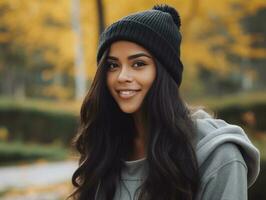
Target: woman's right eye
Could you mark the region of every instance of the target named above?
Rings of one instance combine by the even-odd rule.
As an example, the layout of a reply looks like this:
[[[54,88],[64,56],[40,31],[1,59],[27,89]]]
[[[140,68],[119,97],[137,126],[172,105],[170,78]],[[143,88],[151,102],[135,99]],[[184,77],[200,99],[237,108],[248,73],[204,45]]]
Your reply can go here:
[[[107,68],[110,70],[112,70],[118,66],[116,63],[111,62],[107,62]]]

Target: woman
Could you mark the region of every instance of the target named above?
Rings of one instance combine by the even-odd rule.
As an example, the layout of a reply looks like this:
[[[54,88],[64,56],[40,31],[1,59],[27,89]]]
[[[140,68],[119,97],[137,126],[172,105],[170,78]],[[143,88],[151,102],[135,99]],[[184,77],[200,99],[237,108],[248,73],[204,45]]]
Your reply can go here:
[[[207,113],[201,110],[193,112],[186,107],[179,94],[179,88],[182,81],[183,66],[180,57],[180,46],[181,40],[179,15],[175,9],[166,5],[158,5],[149,10],[132,14],[123,18],[109,26],[101,35],[97,56],[98,68],[93,83],[83,103],[81,110],[80,128],[75,140],[75,145],[80,155],[80,163],[72,178],[72,182],[76,189],[72,195],[74,199],[94,200],[103,199],[128,200],[132,199],[153,200],[174,200],[178,199],[187,200],[197,199],[212,200],[220,199],[241,200],[247,199],[247,188],[253,184],[259,172],[259,152],[251,143],[240,127],[228,124],[221,120],[211,118]]]

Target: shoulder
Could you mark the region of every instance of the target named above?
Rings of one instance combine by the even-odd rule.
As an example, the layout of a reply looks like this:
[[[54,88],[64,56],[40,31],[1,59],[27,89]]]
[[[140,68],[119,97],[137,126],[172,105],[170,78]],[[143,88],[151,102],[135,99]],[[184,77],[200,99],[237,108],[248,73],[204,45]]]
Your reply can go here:
[[[235,144],[231,143],[225,143],[214,150],[208,157],[204,163],[200,166],[199,171],[201,183],[200,188],[198,192],[198,199],[213,199],[211,200],[229,199],[242,200],[247,199],[248,175],[248,168],[242,155],[239,149]]]
[[[223,120],[219,119],[215,119],[203,110],[200,110],[192,115],[192,120],[194,121],[197,135],[196,153],[200,169],[202,174],[211,173],[221,168],[221,166],[238,166],[246,168],[248,171],[248,178],[249,186],[253,184],[258,176],[259,170],[260,155],[258,150],[252,143],[242,128],[238,126],[228,123]]]
[[[222,162],[226,162],[238,158],[243,162],[243,158],[240,151],[242,147],[243,143],[250,144],[251,146],[251,143],[241,127],[235,125],[229,124],[223,120],[219,119],[212,118],[209,114],[202,110],[198,110],[194,115],[194,119],[197,136],[197,143],[196,150],[198,154],[202,158],[205,154],[204,160],[218,157]]]
[[[223,143],[225,144],[221,145],[215,149],[210,153],[206,159],[202,164],[199,169],[201,175],[203,179],[207,179],[212,176],[218,173],[222,170],[228,168],[232,168],[231,169],[235,167],[243,168],[247,171],[248,168],[240,150],[238,146],[233,143]]]
[[[241,152],[241,148],[235,144],[233,143],[228,142],[221,145],[214,149],[208,157],[208,160],[215,160],[215,164],[219,165],[220,166],[225,164],[226,163],[234,161],[238,161],[242,163],[244,164],[242,165],[246,165],[243,157]]]

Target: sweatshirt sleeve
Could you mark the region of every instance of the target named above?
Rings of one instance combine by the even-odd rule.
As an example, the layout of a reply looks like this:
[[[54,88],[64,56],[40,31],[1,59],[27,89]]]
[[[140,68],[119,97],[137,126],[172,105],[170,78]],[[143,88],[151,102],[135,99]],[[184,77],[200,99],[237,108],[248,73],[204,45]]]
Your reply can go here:
[[[202,200],[247,200],[247,171],[246,167],[242,162],[238,161],[233,161],[229,163],[226,163],[209,177],[209,181],[206,185]]]
[[[247,189],[248,191],[247,182],[247,168],[246,164],[243,159],[239,150],[234,144],[224,144],[224,147],[221,147],[214,153],[212,162],[216,164],[210,163],[208,171],[208,174],[205,174],[204,181],[204,186],[201,200],[247,200]]]

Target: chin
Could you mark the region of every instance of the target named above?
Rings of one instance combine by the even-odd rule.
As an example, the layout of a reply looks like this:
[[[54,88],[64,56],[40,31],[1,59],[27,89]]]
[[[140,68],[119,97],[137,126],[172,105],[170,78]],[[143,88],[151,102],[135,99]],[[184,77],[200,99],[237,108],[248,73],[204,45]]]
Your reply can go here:
[[[122,112],[129,114],[131,114],[135,113],[138,109],[140,107],[134,107],[136,106],[132,107],[130,107],[126,106],[128,107],[123,106],[119,106]]]
[[[136,109],[122,109],[120,108],[122,112],[129,114],[132,114],[136,112]]]

